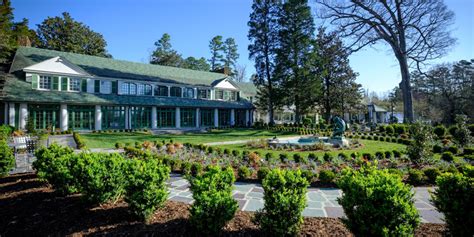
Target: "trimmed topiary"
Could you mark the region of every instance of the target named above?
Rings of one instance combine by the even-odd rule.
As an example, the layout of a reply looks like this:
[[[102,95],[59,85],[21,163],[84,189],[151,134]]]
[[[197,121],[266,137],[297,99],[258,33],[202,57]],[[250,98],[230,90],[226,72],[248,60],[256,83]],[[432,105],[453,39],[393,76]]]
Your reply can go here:
[[[441,159],[447,162],[452,162],[454,159],[454,155],[450,152],[449,151],[442,153],[441,158]]]
[[[12,148],[8,146],[8,144],[5,139],[0,139],[0,177],[8,175],[8,174],[11,169],[15,167],[15,157],[13,153]]]
[[[474,203],[474,179],[472,166],[471,165],[465,173],[446,173],[437,178],[436,183],[438,187],[434,192],[432,196],[432,201],[437,210],[444,214],[446,223],[448,228],[449,235],[454,236],[474,236],[474,210],[471,205]]]
[[[439,169],[432,167],[428,168],[425,168],[423,171],[424,174],[428,183],[433,184],[437,183],[436,182],[437,177],[441,175],[441,173]]]
[[[423,171],[415,169],[410,169],[408,172],[407,182],[410,184],[415,185],[419,185],[423,184],[425,179]]]
[[[190,209],[190,221],[198,231],[206,235],[217,235],[229,220],[233,218],[238,208],[238,203],[232,197],[233,184],[235,181],[233,170],[229,167],[224,170],[216,166],[209,166],[207,172],[194,178],[189,178],[190,186],[190,190],[192,191],[194,200],[195,200]]]
[[[331,170],[321,170],[319,173],[318,177],[320,182],[325,184],[329,184],[333,183],[336,177],[336,174]]]
[[[239,179],[244,180],[246,180],[250,178],[251,174],[251,173],[250,169],[246,166],[240,166],[238,169],[238,175]]]
[[[304,178],[300,171],[283,170],[275,169],[270,172],[263,181],[262,184],[264,191],[264,208],[256,212],[255,219],[255,223],[259,225],[264,232],[274,236],[278,236],[295,235],[298,231],[300,226],[303,222],[302,212],[306,205],[306,197],[307,187],[309,184],[306,178]]]
[[[358,171],[350,169],[344,170],[342,176],[337,183],[343,192],[342,198],[338,198],[338,203],[342,206],[347,217],[343,218],[343,222],[355,236],[413,236],[415,229],[419,223],[419,216],[414,204],[413,195],[409,186],[404,184],[399,176],[392,174],[387,170],[379,170],[373,165],[368,167],[363,167]]]

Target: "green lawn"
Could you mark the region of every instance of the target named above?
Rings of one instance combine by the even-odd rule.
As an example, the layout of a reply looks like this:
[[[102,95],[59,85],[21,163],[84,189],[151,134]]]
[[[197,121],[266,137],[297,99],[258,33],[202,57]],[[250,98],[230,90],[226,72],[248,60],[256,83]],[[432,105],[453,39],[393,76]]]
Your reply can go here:
[[[187,142],[195,144],[224,141],[242,140],[254,139],[277,136],[295,136],[295,134],[288,132],[274,131],[251,129],[227,129],[225,130],[217,130],[206,133],[188,133],[180,135],[167,134],[165,135],[153,135],[144,132],[122,133],[96,133],[82,134],[81,136],[84,140],[87,147],[90,148],[115,148],[115,143],[119,142],[123,144],[128,143],[134,144],[136,142],[163,140],[169,140],[171,139],[176,142],[186,143]]]
[[[374,154],[378,151],[391,151],[396,150],[403,151],[406,146],[401,144],[395,143],[377,141],[369,140],[359,140],[364,146],[360,148],[348,150],[335,150],[327,152],[332,155],[336,155],[343,152],[349,155],[350,154],[355,151],[360,154],[365,153],[369,153]],[[326,151],[305,151],[301,152],[281,151],[274,150],[268,149],[255,149],[249,148],[244,144],[234,144],[232,145],[218,145],[223,149],[227,148],[231,149],[242,150],[258,151],[263,155],[269,152],[272,152],[276,154],[283,153],[283,152],[289,154],[291,157],[294,153],[298,153],[306,157],[310,153],[314,153],[319,156],[323,155]]]

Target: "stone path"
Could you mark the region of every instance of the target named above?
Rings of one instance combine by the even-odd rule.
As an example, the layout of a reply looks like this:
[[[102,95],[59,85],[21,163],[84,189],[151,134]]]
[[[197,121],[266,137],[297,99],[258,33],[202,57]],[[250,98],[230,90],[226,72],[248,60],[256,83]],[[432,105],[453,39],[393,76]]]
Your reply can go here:
[[[36,159],[36,157],[32,154],[24,153],[20,153],[22,154],[15,154],[16,164],[15,162],[15,167],[11,172],[10,170],[10,174],[15,174],[22,173],[33,172],[32,164]]]
[[[303,212],[303,216],[314,217],[341,217],[344,215],[342,207],[338,204],[336,200],[342,193],[340,189],[330,188],[309,188],[307,195],[307,206]],[[255,184],[236,182],[233,196],[238,202],[240,210],[249,211],[255,211],[263,208],[263,189],[260,184]],[[443,215],[437,211],[429,202],[430,198],[428,190],[433,188],[417,187],[415,190],[415,205],[420,214],[422,222],[435,223],[443,223]],[[188,203],[193,203],[192,194],[189,189],[189,183],[180,174],[171,174],[169,182],[169,188],[170,192],[169,197],[170,200]]]
[[[74,148],[78,147],[77,146],[72,135],[71,134],[67,134],[65,135],[59,135],[49,136],[48,140],[48,144],[52,144],[55,143],[62,146],[68,146],[74,149]]]

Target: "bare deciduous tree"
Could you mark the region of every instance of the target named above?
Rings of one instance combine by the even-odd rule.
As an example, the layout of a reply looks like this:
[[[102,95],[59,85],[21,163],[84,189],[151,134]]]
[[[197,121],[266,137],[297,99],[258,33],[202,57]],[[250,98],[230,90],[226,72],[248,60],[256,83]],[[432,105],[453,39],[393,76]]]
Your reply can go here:
[[[235,75],[233,77],[234,80],[238,82],[245,82],[246,80],[246,65],[236,65],[235,70]]]
[[[331,23],[337,25],[342,36],[352,39],[349,46],[353,51],[357,51],[365,47],[379,42],[383,42],[389,45],[398,61],[402,79],[400,86],[403,96],[405,121],[412,122],[414,118],[413,111],[410,74],[410,67],[420,70],[426,61],[438,58],[444,55],[450,47],[455,44],[455,39],[450,36],[449,26],[453,23],[454,13],[448,9],[442,0],[321,0],[315,1],[322,6],[320,17],[324,19],[329,19]]]

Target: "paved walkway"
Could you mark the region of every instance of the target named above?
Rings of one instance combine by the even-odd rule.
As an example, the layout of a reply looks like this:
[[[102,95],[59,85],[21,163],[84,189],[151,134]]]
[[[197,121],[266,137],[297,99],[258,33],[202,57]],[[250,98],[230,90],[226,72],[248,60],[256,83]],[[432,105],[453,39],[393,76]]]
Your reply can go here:
[[[73,137],[71,134],[67,134],[65,135],[59,135],[49,136],[48,140],[48,144],[51,144],[55,143],[62,146],[67,146],[72,148],[75,149],[76,147],[77,146]]]
[[[242,140],[235,140],[229,141],[215,142],[205,143],[204,145],[212,146],[215,145],[225,145],[238,144],[242,144],[252,141],[260,139],[268,139],[271,137],[266,137],[268,138],[258,138]],[[278,137],[279,139],[284,140],[294,139],[304,137],[303,135],[300,135],[296,136],[284,136]]]
[[[338,204],[336,200],[342,193],[340,189],[330,188],[309,188],[307,194],[307,206],[303,212],[303,216],[314,217],[341,217],[344,215],[342,207]],[[263,188],[258,184],[253,184],[236,182],[233,196],[238,202],[240,210],[249,211],[255,211],[263,208]],[[430,203],[430,196],[428,190],[433,188],[417,187],[415,190],[415,205],[420,214],[422,222],[435,223],[444,223],[442,219],[443,215],[437,211]],[[169,199],[172,200],[187,203],[193,203],[192,194],[189,189],[189,183],[180,174],[172,174],[169,183],[169,188],[170,192]]]

